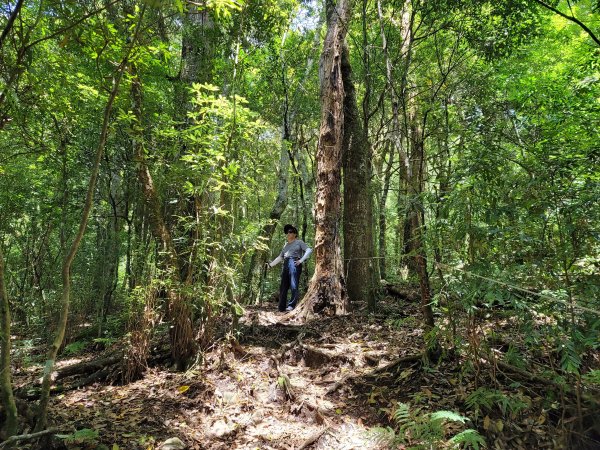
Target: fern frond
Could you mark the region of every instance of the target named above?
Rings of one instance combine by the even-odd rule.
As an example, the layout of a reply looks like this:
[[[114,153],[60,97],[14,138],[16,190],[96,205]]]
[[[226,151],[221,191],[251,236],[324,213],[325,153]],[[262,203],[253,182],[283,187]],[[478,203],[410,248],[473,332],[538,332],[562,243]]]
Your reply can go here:
[[[405,422],[410,419],[410,408],[409,404],[405,403],[398,403],[397,409],[394,411],[393,415],[393,419],[397,424],[401,424]]]
[[[466,448],[472,448],[475,450],[479,450],[480,446],[485,448],[486,444],[485,438],[474,429],[468,429],[461,432],[449,439],[448,443],[458,446],[462,445]]]
[[[468,417],[463,416],[455,412],[451,411],[442,410],[440,411],[436,411],[431,414],[431,420],[436,421],[443,421],[443,420],[455,422],[465,423],[468,419]]]
[[[388,446],[394,443],[396,439],[396,434],[395,430],[390,427],[375,427],[368,430],[368,435],[370,439],[374,444],[379,445],[384,445]]]

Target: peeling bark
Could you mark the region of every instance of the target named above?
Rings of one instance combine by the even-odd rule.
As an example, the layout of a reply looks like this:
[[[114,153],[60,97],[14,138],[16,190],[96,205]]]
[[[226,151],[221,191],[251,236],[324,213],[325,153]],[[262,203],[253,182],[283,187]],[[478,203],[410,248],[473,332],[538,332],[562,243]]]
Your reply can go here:
[[[342,314],[348,312],[348,298],[346,292],[340,246],[339,228],[341,216],[341,165],[344,128],[344,98],[345,94],[342,73],[342,57],[351,9],[351,0],[339,0],[335,5],[331,2],[327,2],[328,29],[321,57],[319,71],[321,86],[321,122],[317,158],[317,189],[315,211],[316,232],[315,237],[315,272],[306,294],[296,313],[305,318],[317,313]]]

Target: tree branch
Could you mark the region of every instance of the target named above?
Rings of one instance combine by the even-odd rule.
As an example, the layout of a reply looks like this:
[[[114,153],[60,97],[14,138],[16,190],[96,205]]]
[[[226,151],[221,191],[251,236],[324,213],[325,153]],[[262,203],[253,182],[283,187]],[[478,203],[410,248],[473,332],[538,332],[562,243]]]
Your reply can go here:
[[[18,15],[21,8],[23,4],[23,0],[18,0],[18,1],[9,18],[7,23],[0,36],[0,49],[2,48],[5,39],[9,32],[12,27],[15,20]]]
[[[537,3],[547,9],[576,24],[580,26],[592,39],[600,47],[600,39],[596,36],[592,30],[588,28],[585,24],[575,17],[574,16],[570,16],[562,12],[556,8],[548,4],[541,0],[533,0]]]
[[[28,440],[36,439],[43,436],[54,433],[58,432],[59,430],[55,428],[50,428],[52,429],[47,429],[42,431],[33,433],[13,436],[9,438],[0,444],[0,448],[10,447],[12,443]]]

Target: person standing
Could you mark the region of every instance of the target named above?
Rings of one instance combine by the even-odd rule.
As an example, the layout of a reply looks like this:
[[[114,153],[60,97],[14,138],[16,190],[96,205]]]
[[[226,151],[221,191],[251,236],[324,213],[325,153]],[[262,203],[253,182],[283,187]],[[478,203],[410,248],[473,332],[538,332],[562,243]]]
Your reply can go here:
[[[290,224],[286,224],[283,229],[287,241],[279,255],[272,261],[267,263],[271,268],[283,261],[283,266],[281,274],[279,301],[278,308],[280,312],[291,311],[296,307],[298,299],[298,290],[300,277],[302,270],[302,263],[308,259],[313,250],[304,242],[297,238],[298,232],[296,228]],[[287,302],[287,293],[291,288],[291,299]]]

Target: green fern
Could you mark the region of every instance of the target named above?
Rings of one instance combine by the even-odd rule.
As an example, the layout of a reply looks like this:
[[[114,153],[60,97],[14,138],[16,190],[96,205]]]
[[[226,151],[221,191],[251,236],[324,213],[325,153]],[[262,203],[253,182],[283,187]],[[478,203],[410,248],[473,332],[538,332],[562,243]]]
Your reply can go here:
[[[409,420],[410,420],[410,406],[406,403],[399,403],[397,407],[392,416],[394,422],[398,424],[402,424]]]
[[[474,429],[468,429],[461,432],[449,439],[448,443],[452,445],[461,446],[464,448],[472,448],[475,450],[479,450],[480,447],[485,447],[486,443],[485,438]]]
[[[430,415],[430,419],[434,421],[450,421],[464,423],[470,419],[455,412],[442,410],[435,412]]]
[[[380,446],[392,446],[399,443],[398,438],[394,429],[390,427],[373,427],[368,432],[368,436],[373,443]]]
[[[591,370],[591,371],[585,374],[582,378],[588,383],[600,385],[600,370]]]
[[[391,415],[393,422],[397,426],[384,428],[378,427],[370,430],[369,435],[377,444],[392,447],[400,445],[408,445],[412,449],[440,448],[453,447],[473,448],[476,450],[485,445],[485,439],[475,430],[469,429],[458,434],[448,440],[446,422],[458,422],[463,424],[470,419],[455,412],[442,410],[431,413],[423,412],[420,407],[412,408],[406,403],[399,403]]]
[[[479,388],[472,393],[466,398],[465,403],[469,409],[474,410],[477,414],[481,411],[490,411],[497,400],[497,391],[484,388]]]
[[[570,373],[578,373],[581,365],[581,358],[575,347],[575,345],[570,339],[561,344],[560,348],[561,360],[561,367],[565,372]]]
[[[521,394],[506,394],[501,391],[482,387],[470,394],[464,403],[478,415],[482,412],[487,413],[493,410],[496,405],[498,406],[503,415],[507,414],[514,416],[529,408],[530,404],[530,398]]]

